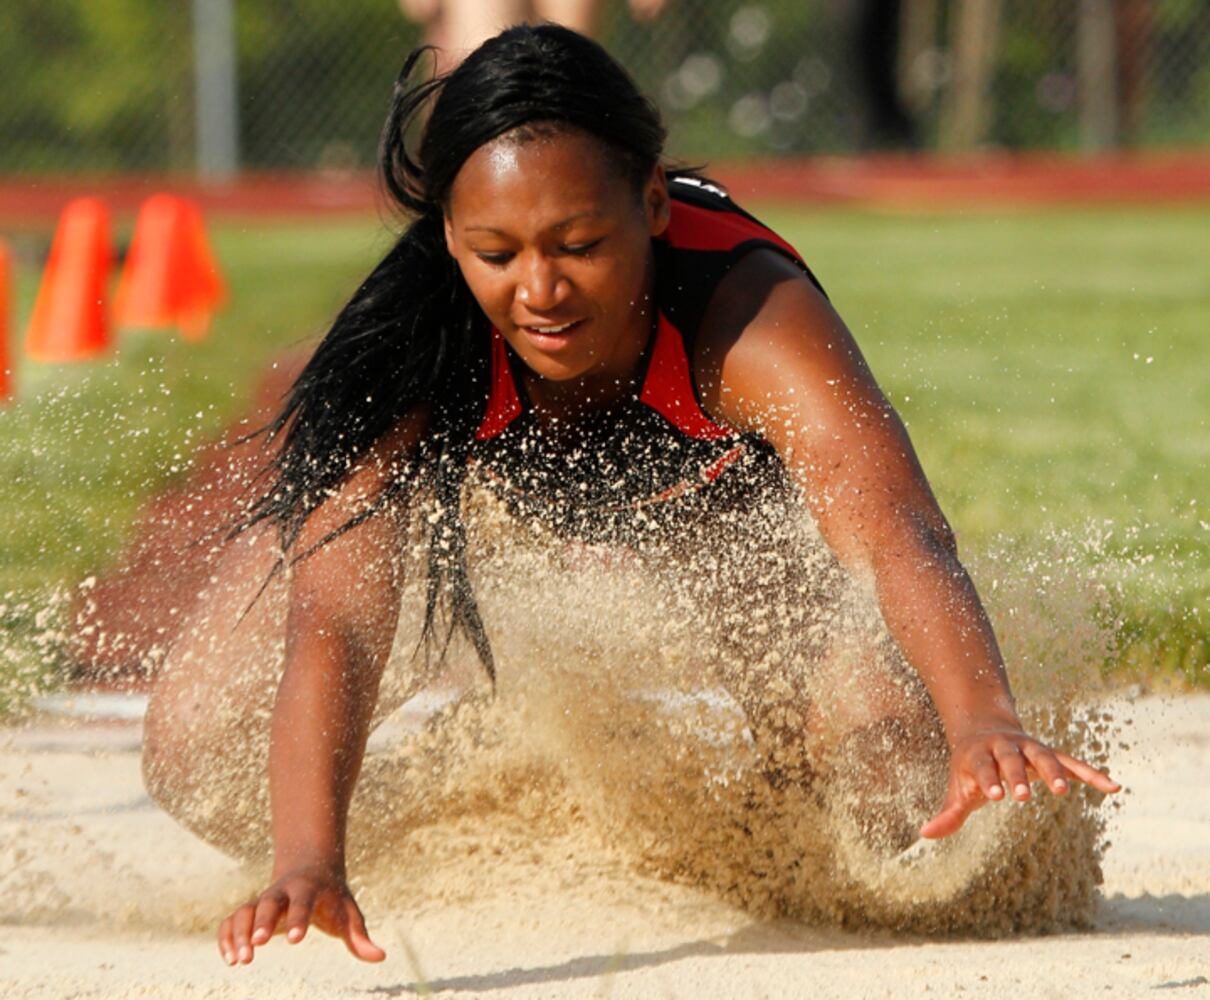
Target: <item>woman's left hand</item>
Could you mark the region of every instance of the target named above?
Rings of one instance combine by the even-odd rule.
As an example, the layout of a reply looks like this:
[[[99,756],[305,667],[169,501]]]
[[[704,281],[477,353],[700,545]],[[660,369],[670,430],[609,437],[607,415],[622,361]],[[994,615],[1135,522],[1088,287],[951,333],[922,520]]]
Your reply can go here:
[[[1030,779],[1041,779],[1054,795],[1065,795],[1072,780],[1081,781],[1104,793],[1118,792],[1121,786],[1099,770],[1067,754],[1049,747],[1032,738],[1018,727],[979,731],[958,739],[952,749],[947,793],[939,811],[921,827],[920,834],[926,838],[941,838],[955,833],[972,812],[990,801],[1000,801],[1009,793],[1016,801],[1023,802],[1031,798]]]

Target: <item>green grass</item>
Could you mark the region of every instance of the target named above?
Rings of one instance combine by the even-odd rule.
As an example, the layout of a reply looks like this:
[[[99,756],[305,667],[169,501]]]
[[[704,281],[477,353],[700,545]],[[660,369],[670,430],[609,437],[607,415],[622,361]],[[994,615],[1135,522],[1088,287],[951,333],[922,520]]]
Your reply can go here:
[[[118,351],[104,361],[70,365],[19,364],[17,402],[0,410],[0,527],[0,678],[19,693],[52,682],[59,671],[62,645],[57,641],[68,588],[117,560],[142,505],[162,486],[183,474],[195,445],[215,436],[247,410],[247,400],[267,364],[287,347],[316,336],[388,244],[382,228],[371,219],[352,223],[316,225],[254,223],[212,226],[212,237],[229,285],[230,303],[216,318],[208,340],[189,345],[173,333],[121,332]],[[37,249],[50,235],[25,232],[9,237],[17,252],[17,331],[27,322],[37,284]],[[7,700],[0,682],[0,713]]]
[[[184,469],[195,444],[217,433],[246,408],[246,400],[266,364],[284,348],[317,335],[386,242],[369,223],[338,226],[265,225],[215,228],[213,238],[229,284],[230,305],[217,316],[209,339],[192,345],[167,332],[136,332],[120,336],[120,349],[106,361],[69,365],[23,364],[18,373],[20,400],[0,413],[0,572],[0,593],[74,582],[114,557],[139,506],[155,489]],[[23,267],[17,295],[20,318],[28,317],[37,275]]]
[[[765,213],[805,254],[855,333],[883,387],[905,418],[923,465],[967,553],[1006,546],[1019,552],[1079,550],[1087,582],[1108,588],[1106,616],[1118,618],[1116,656],[1121,663],[1148,672],[1180,673],[1193,683],[1210,684],[1210,607],[1210,340],[1210,206],[1157,210],[1056,210],[940,216],[770,211]]]
[[[806,256],[858,338],[880,382],[906,420],[921,459],[967,554],[1012,551],[1018,578],[1046,569],[1028,569],[1030,553],[1075,553],[1080,572],[1108,594],[1096,612],[1112,622],[1120,642],[1115,656],[1150,673],[1178,673],[1195,683],[1208,683],[1210,560],[1210,356],[1210,208],[1098,211],[1056,210],[930,216],[756,206]],[[0,412],[0,608],[12,673],[41,671],[45,651],[30,644],[47,629],[33,617],[57,588],[67,588],[116,559],[142,502],[184,469],[194,444],[216,433],[238,414],[263,365],[281,349],[318,332],[387,244],[380,224],[366,222],[215,225],[212,233],[231,288],[231,301],[200,346],[163,334],[124,335],[119,353],[105,362],[73,366],[20,366],[21,400]],[[18,315],[24,323],[34,294],[34,266],[19,269]]]

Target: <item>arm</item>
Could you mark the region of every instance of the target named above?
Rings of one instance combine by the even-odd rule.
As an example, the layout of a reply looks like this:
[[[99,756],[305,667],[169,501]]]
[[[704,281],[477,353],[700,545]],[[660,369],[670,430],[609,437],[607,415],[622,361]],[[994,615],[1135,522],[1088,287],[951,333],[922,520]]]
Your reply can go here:
[[[993,631],[973,585],[959,561],[954,537],[934,498],[900,419],[878,388],[850,333],[827,301],[790,262],[768,250],[741,259],[716,292],[701,331],[695,364],[706,406],[732,426],[761,433],[775,446],[806,499],[826,541],[852,574],[872,581],[889,632],[927,687],[943,723],[952,754],[949,791],[940,811],[921,830],[925,836],[944,836],[957,830],[970,812],[988,800],[1004,798],[1006,785],[1018,800],[1030,798],[1029,774],[1039,775],[1056,794],[1064,794],[1072,777],[1108,793],[1119,787],[1090,766],[1032,740],[1022,730]]]
[[[351,953],[364,960],[379,961],[386,955],[369,939],[361,913],[346,884],[345,837],[348,809],[362,761],[372,712],[396,627],[400,595],[396,569],[396,521],[387,511],[330,541],[292,567],[284,669],[273,708],[269,762],[273,850],[272,884],[258,898],[237,909],[219,928],[219,947],[228,964],[251,962],[255,947],[264,944],[281,928],[291,943],[301,941],[312,920],[323,931],[343,938]],[[387,436],[333,495],[308,518],[292,552],[304,553],[366,506],[383,486],[394,462],[412,450],[418,437],[418,419]]]

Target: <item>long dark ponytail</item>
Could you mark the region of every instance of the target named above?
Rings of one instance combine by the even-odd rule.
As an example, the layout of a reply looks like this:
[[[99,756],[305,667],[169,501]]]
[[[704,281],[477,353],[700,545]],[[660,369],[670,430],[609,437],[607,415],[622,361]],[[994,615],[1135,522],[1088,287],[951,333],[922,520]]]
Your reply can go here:
[[[443,215],[454,180],[465,161],[482,145],[533,122],[554,129],[577,129],[596,136],[616,167],[640,187],[660,159],[665,133],[658,113],[625,72],[598,44],[566,28],[549,25],[512,27],[484,43],[447,76],[413,81],[427,49],[412,51],[398,77],[380,145],[380,168],[386,191],[410,221],[402,236],[342,309],[265,432],[280,444],[267,471],[271,485],[251,506],[239,529],[267,520],[277,525],[285,559],[296,560],[427,484],[438,504],[429,545],[427,607],[421,635],[427,650],[438,631],[437,619],[444,612],[442,655],[455,628],[462,628],[494,680],[493,654],[469,584],[460,500],[470,448],[486,402],[490,328],[444,244]],[[423,443],[367,508],[304,553],[294,553],[294,545],[307,518],[390,429],[422,407],[429,415]],[[428,117],[415,155],[409,150],[408,138],[427,111]]]

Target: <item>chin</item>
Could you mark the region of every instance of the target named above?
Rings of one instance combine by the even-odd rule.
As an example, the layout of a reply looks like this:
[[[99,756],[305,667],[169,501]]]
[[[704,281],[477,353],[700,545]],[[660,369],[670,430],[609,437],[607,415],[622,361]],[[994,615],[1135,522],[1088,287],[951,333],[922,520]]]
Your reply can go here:
[[[541,378],[553,382],[567,382],[575,380],[584,376],[591,370],[591,366],[587,365],[576,366],[563,364],[546,359],[539,359],[535,364],[528,364],[532,371]]]
[[[593,359],[562,358],[545,353],[528,351],[524,353],[518,352],[520,359],[532,373],[546,380],[554,382],[566,382],[582,377],[593,369]]]

